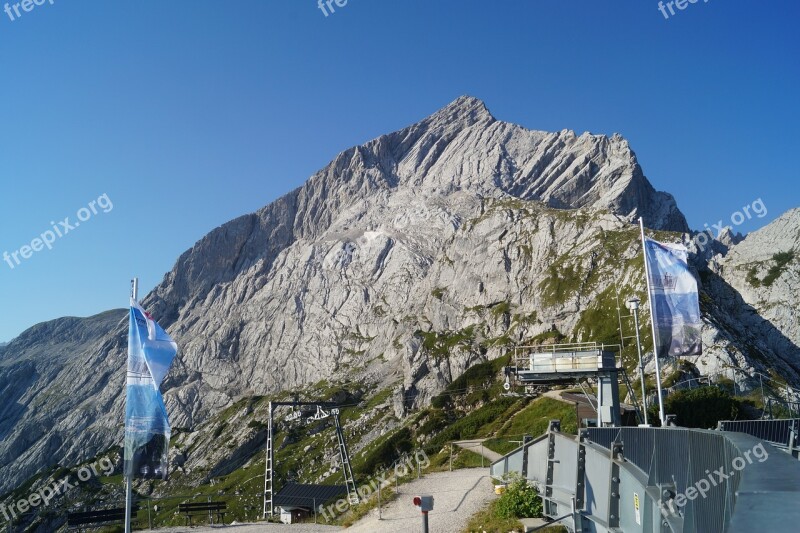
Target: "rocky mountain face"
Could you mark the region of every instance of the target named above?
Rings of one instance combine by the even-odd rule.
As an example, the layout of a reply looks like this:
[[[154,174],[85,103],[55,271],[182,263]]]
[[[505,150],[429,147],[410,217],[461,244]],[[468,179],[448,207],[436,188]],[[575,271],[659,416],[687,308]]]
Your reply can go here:
[[[120,390],[109,390],[110,382],[122,383],[118,375],[127,341],[123,327],[127,322],[127,310],[120,309],[85,318],[62,318],[34,326],[12,341],[0,354],[0,396],[4,400],[0,406],[0,463],[2,470],[0,477],[0,492],[12,488],[42,468],[59,462],[64,453],[75,447],[72,457],[82,457],[78,450],[85,448],[90,458],[93,454],[87,450],[105,448],[107,440],[98,435],[102,424],[96,424],[102,413],[106,416],[106,432],[119,434]],[[96,425],[97,429],[80,436],[90,425]]]
[[[325,380],[351,380],[393,390],[396,416],[424,403],[472,364],[501,355],[516,344],[549,337],[618,342],[616,301],[645,291],[637,229],[630,222],[641,215],[661,240],[688,241],[688,226],[671,195],[652,189],[626,140],[619,136],[539,132],[496,120],[479,100],[464,96],[421,122],[343,152],[299,188],[260,210],[216,228],[187,251],[142,303],[176,339],[181,351],[164,385],[173,427],[193,428],[239,398],[296,389]],[[0,421],[0,492],[12,488],[46,466],[75,463],[122,442],[127,314],[120,310],[85,319],[64,319],[32,327],[0,352],[0,388],[6,401]],[[786,259],[769,285],[765,280],[774,259],[758,252],[768,244],[798,250],[799,215],[795,211],[712,258],[696,258],[703,291],[705,353],[695,362],[702,372],[713,372],[733,365],[746,371],[776,369],[791,382],[800,384],[796,324],[798,259]]]
[[[780,362],[770,359],[764,367],[779,373],[787,366],[797,369],[800,358],[800,314],[798,310],[800,295],[800,209],[793,209],[784,214],[767,226],[749,235],[743,240],[730,248],[726,255],[719,254],[709,261],[709,270],[723,279],[727,287],[716,287],[717,302],[727,308],[728,313],[744,326],[739,332],[739,338],[746,338],[748,343],[757,346],[757,351],[775,354]]]

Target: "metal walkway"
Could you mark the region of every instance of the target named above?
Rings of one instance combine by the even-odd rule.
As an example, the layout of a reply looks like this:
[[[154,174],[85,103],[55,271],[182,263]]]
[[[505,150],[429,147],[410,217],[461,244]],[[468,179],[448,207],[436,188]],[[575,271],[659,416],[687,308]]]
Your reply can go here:
[[[560,522],[574,532],[662,532],[685,533],[749,532],[762,530],[795,531],[800,523],[800,462],[762,440],[740,433],[674,428],[591,428],[582,430],[579,437],[561,434],[558,421],[552,421],[546,434],[508,454],[491,466],[491,475],[497,479],[504,479],[511,473],[517,473],[537,486],[543,496],[545,515],[552,519],[566,517]]]

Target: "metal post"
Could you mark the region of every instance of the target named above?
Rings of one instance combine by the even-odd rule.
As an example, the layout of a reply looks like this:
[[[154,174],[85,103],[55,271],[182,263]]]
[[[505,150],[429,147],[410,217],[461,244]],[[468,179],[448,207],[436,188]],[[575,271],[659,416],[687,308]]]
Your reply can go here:
[[[645,368],[643,362],[640,337],[638,315],[638,297],[634,305],[633,301],[634,299],[629,300],[634,319],[635,327],[637,349],[639,362],[642,393],[642,405],[644,421],[644,425],[649,425],[648,423],[646,391],[645,374]]]
[[[421,476],[420,473],[420,465],[419,461],[416,461],[417,465],[417,476],[419,480]]]
[[[147,499],[148,513],[148,527],[151,531],[152,529],[152,521],[150,505],[150,498]]]
[[[126,495],[125,514],[124,529],[125,533],[131,533],[132,494],[133,475],[129,475],[125,476],[126,488]],[[131,297],[134,301],[138,301],[138,278],[134,278],[131,282]]]
[[[423,529],[423,533],[429,533],[428,520],[428,512],[423,510],[422,515]]]
[[[644,231],[643,218],[639,217],[640,228],[642,243],[642,250],[644,258],[645,268],[645,273],[648,296],[648,301],[650,305],[650,317],[652,329],[653,341],[653,348],[656,376],[657,392],[659,407],[659,415],[662,427],[666,426],[661,381],[659,357],[657,339],[657,332],[655,327],[653,310],[654,306],[651,289],[649,264],[647,258],[647,254]]]
[[[453,445],[454,444],[450,443],[449,450],[449,469],[451,473],[452,471],[452,459]]]
[[[125,518],[125,522],[124,527],[125,533],[131,533],[131,521],[132,499],[132,477],[127,476],[125,477],[126,483],[126,495]]]
[[[378,496],[378,520],[382,520],[381,511],[381,492],[382,488],[380,482],[377,490]]]
[[[313,501],[314,515],[314,522],[316,525],[317,521],[317,513],[316,500],[314,497]]]

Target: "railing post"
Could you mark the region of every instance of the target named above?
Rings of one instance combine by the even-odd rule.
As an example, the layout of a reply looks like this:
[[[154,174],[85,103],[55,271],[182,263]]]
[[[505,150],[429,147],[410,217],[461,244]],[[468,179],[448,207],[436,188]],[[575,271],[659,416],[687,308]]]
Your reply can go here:
[[[619,527],[620,501],[620,462],[624,461],[623,448],[623,443],[619,442],[614,442],[611,446],[611,476],[609,482],[608,499],[608,515],[606,521],[610,528],[615,528]]]
[[[452,448],[453,446],[452,441],[449,446],[449,471],[452,472]]]
[[[533,438],[529,435],[523,435],[522,442],[522,469],[521,467],[523,477],[527,479],[528,477],[528,452],[529,448],[528,444]]]
[[[554,474],[555,464],[555,446],[556,433],[560,432],[560,420],[551,420],[548,429],[548,441],[547,468],[545,484],[545,491],[543,500],[544,508],[544,512],[546,516],[554,517],[557,515],[551,507],[552,503],[551,499],[553,495]]]
[[[585,441],[588,437],[588,431],[579,430],[579,442],[577,454],[577,467],[574,502],[573,509],[573,521],[575,529],[575,533],[581,533],[583,530],[583,525],[582,512],[585,506],[585,460],[586,456]]]

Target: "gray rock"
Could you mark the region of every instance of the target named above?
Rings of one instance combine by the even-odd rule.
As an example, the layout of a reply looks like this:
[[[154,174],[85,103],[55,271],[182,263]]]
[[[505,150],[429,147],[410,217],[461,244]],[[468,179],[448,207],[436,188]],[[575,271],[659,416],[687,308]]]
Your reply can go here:
[[[547,133],[496,120],[478,99],[463,97],[419,123],[345,151],[296,190],[252,214],[242,216],[210,232],[187,251],[142,303],[177,340],[181,352],[163,386],[173,427],[194,428],[238,398],[300,388],[322,380],[347,380],[394,390],[390,402],[397,417],[423,404],[473,364],[503,355],[512,344],[552,330],[594,340],[600,333],[582,314],[591,309],[607,320],[614,282],[622,292],[643,294],[644,288],[634,217],[643,216],[650,228],[686,233],[689,229],[672,196],[652,189],[625,138],[567,132]],[[0,389],[5,400],[0,426],[0,492],[17,485],[47,465],[75,463],[122,442],[127,314],[116,311],[86,319],[61,319],[29,329],[0,352]],[[773,331],[759,328],[740,341],[747,315],[737,312],[737,290],[722,272],[709,290],[726,300],[706,313],[707,368],[720,361],[752,369],[750,343],[757,342],[761,359],[783,365],[790,380],[798,379],[791,356],[775,351],[792,346],[763,337]],[[796,277],[785,301],[793,302],[792,312],[774,311],[775,328],[797,346],[796,332],[789,332],[797,302]],[[192,467],[228,471],[218,449],[207,457],[189,457]],[[749,257],[747,238],[716,263],[723,271],[734,270],[735,257]],[[240,463],[257,445],[256,432],[233,445]],[[745,293],[746,301],[766,310],[778,293]],[[776,234],[800,228],[794,216]]]

